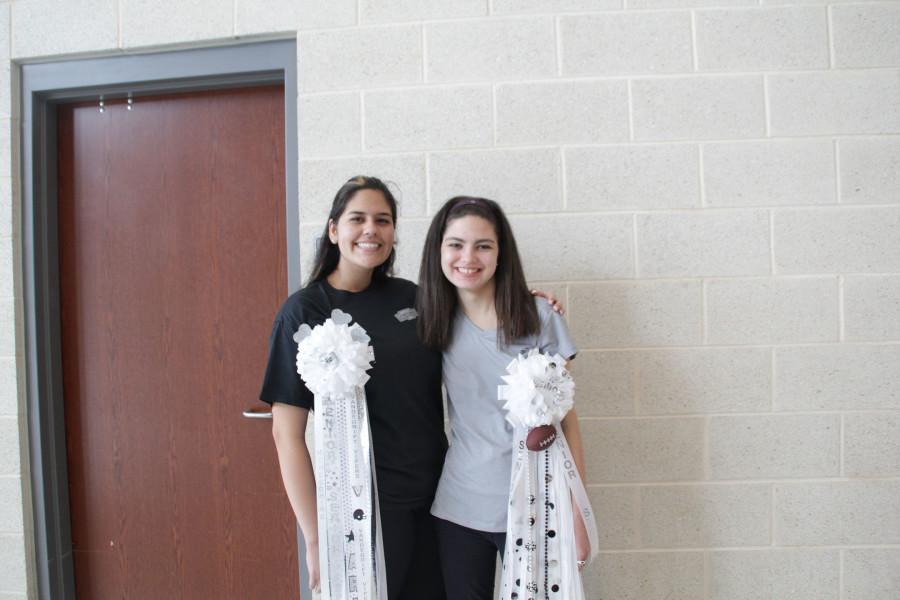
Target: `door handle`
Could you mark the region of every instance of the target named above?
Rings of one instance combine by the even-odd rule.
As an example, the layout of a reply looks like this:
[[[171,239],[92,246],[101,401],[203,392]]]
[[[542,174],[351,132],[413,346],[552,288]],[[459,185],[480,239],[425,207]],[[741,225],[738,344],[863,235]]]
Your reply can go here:
[[[246,418],[253,419],[272,419],[271,409],[262,409],[250,408],[243,411],[242,415]]]

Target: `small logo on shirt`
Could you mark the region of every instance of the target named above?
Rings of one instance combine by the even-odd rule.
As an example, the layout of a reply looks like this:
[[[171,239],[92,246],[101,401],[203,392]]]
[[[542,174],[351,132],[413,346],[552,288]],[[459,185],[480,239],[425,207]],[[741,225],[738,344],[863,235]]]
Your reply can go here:
[[[403,322],[415,319],[418,315],[417,311],[411,307],[399,310],[394,316],[399,322]]]

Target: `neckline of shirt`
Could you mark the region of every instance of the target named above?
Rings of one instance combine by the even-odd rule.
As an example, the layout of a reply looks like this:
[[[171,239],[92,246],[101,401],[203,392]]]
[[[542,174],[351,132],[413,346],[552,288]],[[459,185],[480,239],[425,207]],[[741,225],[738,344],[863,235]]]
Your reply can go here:
[[[460,314],[465,323],[478,334],[486,338],[496,339],[497,329],[483,329],[472,321],[461,307],[458,307],[457,309],[459,316]]]
[[[352,297],[361,297],[374,291],[379,288],[382,282],[380,280],[373,278],[370,283],[369,286],[362,290],[355,291],[339,289],[334,287],[328,282],[327,278],[324,278],[320,281],[326,291],[339,296]]]

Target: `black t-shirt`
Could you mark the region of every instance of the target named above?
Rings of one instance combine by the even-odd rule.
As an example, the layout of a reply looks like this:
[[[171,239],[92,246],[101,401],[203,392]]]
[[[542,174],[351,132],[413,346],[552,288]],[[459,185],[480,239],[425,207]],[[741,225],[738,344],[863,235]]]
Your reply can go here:
[[[370,336],[375,360],[365,387],[371,427],[380,501],[387,507],[416,508],[431,505],[447,446],[444,430],[441,385],[441,354],[423,347],[417,336],[414,310],[416,286],[411,282],[396,277],[373,281],[369,288],[360,292],[337,290],[324,281],[312,283],[289,297],[277,314],[270,340],[270,351],[260,399],[269,404],[277,402],[310,409],[314,408],[314,397],[300,378],[296,366],[297,344],[292,337],[303,322],[313,328],[328,319],[335,307],[349,314]]]

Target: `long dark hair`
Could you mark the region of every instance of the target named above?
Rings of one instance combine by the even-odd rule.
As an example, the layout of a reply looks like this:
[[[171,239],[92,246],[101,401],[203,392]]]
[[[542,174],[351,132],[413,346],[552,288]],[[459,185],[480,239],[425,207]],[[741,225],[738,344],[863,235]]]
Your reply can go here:
[[[540,324],[535,302],[528,289],[511,227],[500,206],[494,201],[478,197],[458,196],[448,200],[433,218],[425,242],[420,270],[416,307],[418,312],[417,329],[421,341],[430,348],[444,350],[449,345],[452,333],[452,325],[458,303],[457,290],[444,276],[441,266],[441,248],[444,234],[449,223],[453,220],[470,215],[481,217],[492,224],[498,239],[498,263],[494,276],[495,290],[494,303],[497,316],[498,346],[539,332]]]
[[[316,253],[312,270],[307,285],[324,279],[337,268],[340,258],[340,251],[337,245],[329,240],[329,226],[332,222],[336,224],[345,210],[347,205],[357,192],[365,189],[376,190],[383,194],[389,206],[393,223],[396,228],[397,210],[397,201],[387,185],[380,179],[370,176],[358,175],[348,180],[337,192],[333,200],[329,216],[326,222],[324,232],[317,242]],[[393,247],[386,261],[374,269],[373,280],[386,278],[392,275],[396,252]]]

